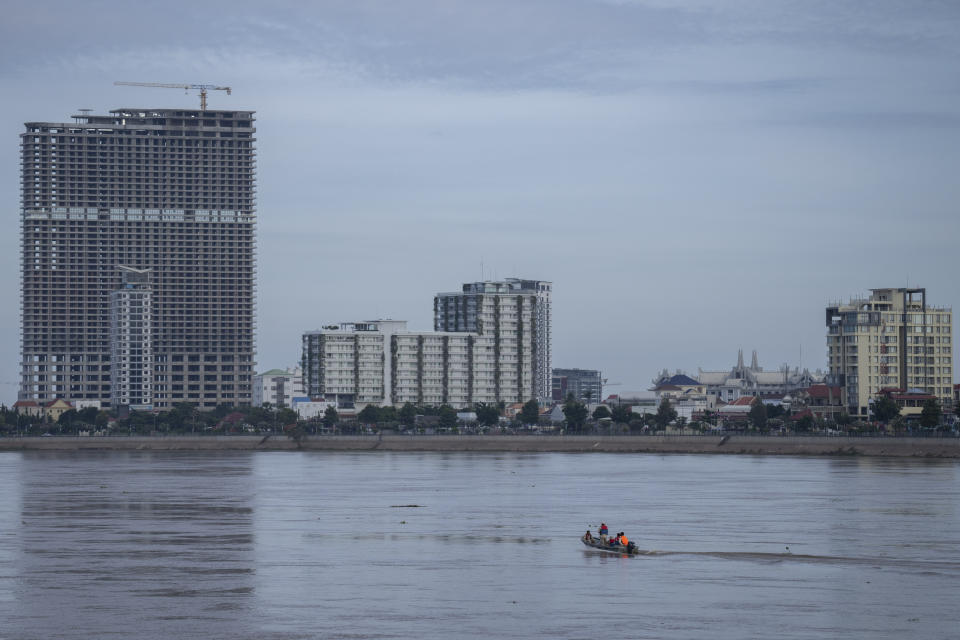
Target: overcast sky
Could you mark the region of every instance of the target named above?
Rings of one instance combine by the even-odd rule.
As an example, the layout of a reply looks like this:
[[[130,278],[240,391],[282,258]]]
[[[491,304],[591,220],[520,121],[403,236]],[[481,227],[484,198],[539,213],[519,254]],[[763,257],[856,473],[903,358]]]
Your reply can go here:
[[[619,0],[227,1],[140,3],[93,0],[84,3],[6,0],[0,25],[0,128],[0,190],[9,232],[0,236],[0,356],[0,401],[15,401],[19,356],[19,136],[25,121],[67,121],[77,108],[196,107],[199,98],[176,90],[112,86],[115,80],[224,84],[234,88],[233,96],[212,92],[211,109],[255,109],[258,120],[258,371],[297,363],[302,333],[329,323],[383,317],[408,320],[412,329],[432,330],[432,295],[483,278],[524,277],[553,281],[553,366],[599,368],[617,390],[644,390],[659,369],[729,369],[739,348],[758,351],[766,369],[782,364],[825,367],[825,304],[885,286],[926,286],[932,303],[953,307],[960,297],[956,266],[960,185],[960,2]]]

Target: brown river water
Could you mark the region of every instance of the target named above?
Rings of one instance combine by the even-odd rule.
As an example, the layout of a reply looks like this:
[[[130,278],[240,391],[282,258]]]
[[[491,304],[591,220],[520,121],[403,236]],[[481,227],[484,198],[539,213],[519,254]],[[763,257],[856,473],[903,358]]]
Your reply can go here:
[[[312,452],[0,452],[0,640],[36,638],[332,638],[355,639],[422,638],[918,638],[960,638],[960,462],[903,459],[622,454],[334,453]],[[586,549],[577,538],[604,520],[613,531],[624,531],[647,553],[629,558]]]

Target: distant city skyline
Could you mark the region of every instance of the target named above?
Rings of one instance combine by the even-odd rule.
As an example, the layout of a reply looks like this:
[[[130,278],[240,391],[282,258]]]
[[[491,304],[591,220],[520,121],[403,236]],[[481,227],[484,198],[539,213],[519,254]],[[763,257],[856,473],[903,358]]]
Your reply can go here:
[[[209,109],[255,110],[258,132],[257,371],[296,364],[302,332],[341,318],[404,317],[414,329],[430,330],[434,318],[422,302],[455,282],[522,277],[552,281],[553,366],[599,370],[619,390],[643,390],[661,369],[723,369],[738,348],[760,352],[765,362],[826,369],[824,306],[882,287],[924,287],[936,304],[951,307],[960,297],[952,259],[960,229],[960,185],[953,174],[960,160],[960,88],[954,80],[960,52],[960,6],[882,2],[776,3],[755,1],[567,0],[412,2],[228,3],[221,0],[190,5],[190,21],[172,4],[135,7],[106,0],[90,11],[62,2],[9,1],[0,28],[0,126],[12,142],[29,121],[58,121],[84,107],[99,113],[126,107],[198,108],[196,92],[112,85],[114,81],[209,83],[233,87],[232,95],[211,92]],[[0,402],[14,403],[19,369],[19,158],[0,155],[0,192],[11,232],[0,236],[0,297]]]

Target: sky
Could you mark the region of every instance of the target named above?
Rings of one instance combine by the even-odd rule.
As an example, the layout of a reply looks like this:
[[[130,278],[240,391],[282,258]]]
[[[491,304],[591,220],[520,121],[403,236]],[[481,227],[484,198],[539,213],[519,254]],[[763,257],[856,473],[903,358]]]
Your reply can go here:
[[[729,369],[739,349],[758,351],[761,366],[826,367],[824,306],[880,287],[925,286],[932,304],[951,307],[960,300],[956,267],[960,149],[960,3],[950,1],[738,0],[409,0],[227,1],[143,3],[5,0],[0,28],[0,193],[8,231],[0,238],[0,397],[7,405],[15,401],[19,362],[19,136],[26,121],[66,122],[80,108],[196,108],[198,97],[179,90],[114,86],[113,81],[228,84],[234,93],[210,92],[210,109],[256,110],[258,162],[258,371],[295,365],[302,334],[326,324],[377,318],[406,319],[414,330],[432,330],[432,296],[481,279],[516,277],[553,281],[553,367],[600,369],[611,393],[646,389],[659,370]]]

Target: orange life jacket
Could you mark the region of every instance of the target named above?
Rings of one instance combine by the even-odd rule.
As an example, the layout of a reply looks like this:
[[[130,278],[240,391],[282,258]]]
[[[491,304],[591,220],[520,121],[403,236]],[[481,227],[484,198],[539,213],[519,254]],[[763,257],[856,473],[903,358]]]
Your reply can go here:
[[[625,536],[621,536],[620,543],[623,545],[627,545],[628,543],[629,542],[627,537]]]

